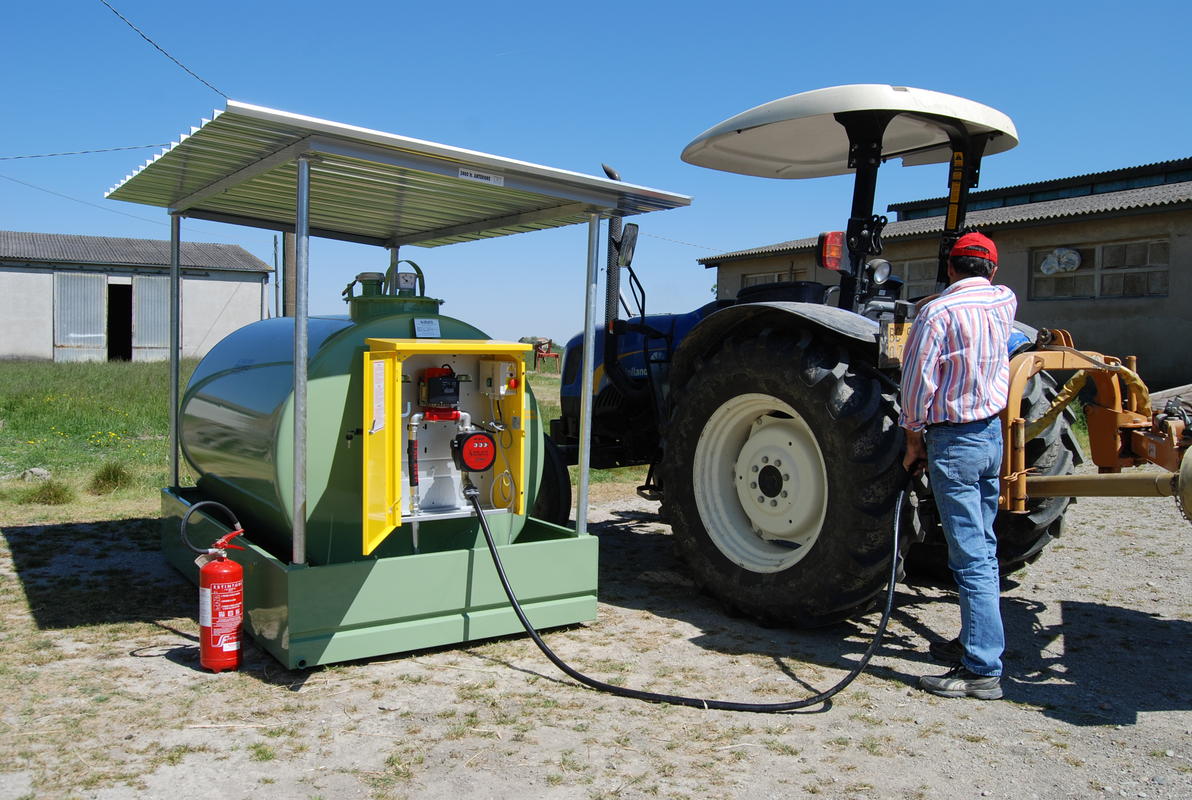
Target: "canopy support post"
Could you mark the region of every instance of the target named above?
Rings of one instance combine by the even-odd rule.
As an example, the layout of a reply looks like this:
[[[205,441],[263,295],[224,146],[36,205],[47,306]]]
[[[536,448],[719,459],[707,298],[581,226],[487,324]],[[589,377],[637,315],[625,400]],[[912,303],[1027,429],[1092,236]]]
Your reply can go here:
[[[170,294],[169,315],[170,319],[169,420],[169,464],[171,485],[174,490],[180,489],[179,438],[180,421],[179,416],[180,399],[179,394],[181,347],[181,299],[180,246],[180,216],[173,212],[170,216],[171,239],[170,244],[170,263],[169,288]]]
[[[580,415],[576,525],[577,534],[582,536],[587,533],[592,414],[595,329],[598,301],[598,262],[600,219],[600,213],[590,213],[589,220],[585,303],[580,399],[581,410]]]
[[[308,309],[310,157],[303,153],[297,159],[297,186],[295,232],[295,296],[293,380],[294,388],[293,417],[293,453],[292,564],[301,565],[306,563],[306,524],[307,520],[306,493],[308,365]]]

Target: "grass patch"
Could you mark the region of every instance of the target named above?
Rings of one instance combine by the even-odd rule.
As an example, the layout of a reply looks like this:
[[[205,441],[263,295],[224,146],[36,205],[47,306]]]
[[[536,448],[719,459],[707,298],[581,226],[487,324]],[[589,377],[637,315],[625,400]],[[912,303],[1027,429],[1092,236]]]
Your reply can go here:
[[[56,506],[69,504],[76,499],[76,492],[70,485],[58,480],[52,479],[40,482],[20,495],[18,502],[27,505],[49,505]]]
[[[156,513],[156,488],[168,483],[169,445],[168,427],[169,367],[168,362],[119,362],[57,363],[41,361],[0,361],[0,516],[7,524],[54,523],[100,518],[115,519]],[[50,470],[57,485],[29,487],[16,479],[24,470],[36,467]],[[197,362],[190,360],[182,363],[180,382],[184,386]],[[183,464],[184,481],[191,477]],[[87,492],[85,502],[78,497]]]
[[[111,362],[65,363],[22,361],[1,361],[0,372],[0,474],[12,474],[37,466],[79,477],[89,473],[97,462],[119,461],[133,474],[147,478],[146,487],[165,483],[168,457],[168,411],[169,362]],[[185,385],[197,362],[190,360],[182,363],[181,384]]]
[[[261,762],[270,761],[276,759],[276,751],[265,743],[254,743],[249,746],[250,756],[250,760]]]
[[[118,461],[106,461],[94,474],[88,487],[89,492],[98,495],[109,494],[114,491],[131,487],[134,482],[134,477],[130,470]]]

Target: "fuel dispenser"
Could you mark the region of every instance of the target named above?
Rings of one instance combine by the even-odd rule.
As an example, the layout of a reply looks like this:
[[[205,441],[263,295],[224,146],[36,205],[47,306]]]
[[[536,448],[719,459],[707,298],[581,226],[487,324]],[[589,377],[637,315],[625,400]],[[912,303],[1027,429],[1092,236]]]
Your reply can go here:
[[[288,667],[304,667],[520,632],[518,616],[508,605],[485,544],[476,505],[495,536],[507,569],[515,573],[522,603],[538,627],[564,625],[596,618],[596,539],[531,517],[545,459],[542,425],[525,373],[530,344],[491,340],[473,326],[438,313],[441,301],[427,296],[422,271],[388,273],[362,273],[344,290],[349,316],[310,318],[306,547],[306,563],[287,563],[295,523],[289,510],[295,466],[292,451],[292,325],[282,318],[254,323],[227,336],[201,360],[181,400],[181,451],[199,477],[195,487],[163,489],[164,549],[175,567],[196,579],[192,554],[178,539],[178,521],[199,503],[216,501],[232,510],[247,532],[237,540],[246,549],[227,554],[244,567],[244,626],[247,633]],[[215,541],[227,532],[223,519],[200,510],[191,517],[189,538],[198,545]]]

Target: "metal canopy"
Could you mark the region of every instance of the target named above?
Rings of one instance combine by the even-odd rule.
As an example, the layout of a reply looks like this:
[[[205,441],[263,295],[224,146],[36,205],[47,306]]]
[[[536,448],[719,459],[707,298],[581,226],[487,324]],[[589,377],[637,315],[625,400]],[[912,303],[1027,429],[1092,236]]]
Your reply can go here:
[[[168,208],[171,216],[170,331],[170,468],[173,487],[179,487],[179,391],[181,328],[181,216],[294,232],[295,270],[293,445],[294,460],[292,564],[305,564],[309,235],[397,248],[404,244],[436,246],[587,222],[588,227],[576,531],[586,534],[597,298],[600,217],[617,217],[690,205],[686,196],[228,100],[227,108],[184,136],[106,193],[109,198]]]
[[[107,198],[169,208],[172,214],[292,232],[297,212],[297,158],[310,155],[310,235],[389,247],[408,244],[430,247],[586,222],[591,214],[623,216],[690,205],[689,197],[592,176],[228,100],[226,109],[192,130],[110,190]]]
[[[848,136],[835,114],[858,111],[894,112],[894,116],[885,130],[882,149],[884,158],[901,158],[905,166],[948,162],[952,154],[948,130],[951,125],[961,125],[971,134],[989,134],[991,138],[983,153],[989,155],[1009,150],[1018,144],[1016,128],[1008,116],[988,106],[964,98],[923,89],[875,84],[856,84],[820,89],[789,96],[749,109],[705,131],[683,149],[682,160],[696,165],[741,174],[787,179],[821,177],[851,173]]]

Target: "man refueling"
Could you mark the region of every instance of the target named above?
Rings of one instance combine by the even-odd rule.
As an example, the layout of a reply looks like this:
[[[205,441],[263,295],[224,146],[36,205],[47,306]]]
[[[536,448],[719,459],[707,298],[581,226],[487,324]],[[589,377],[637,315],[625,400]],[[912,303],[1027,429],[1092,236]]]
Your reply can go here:
[[[1008,343],[1017,306],[1016,296],[1009,288],[990,283],[998,268],[997,248],[987,236],[976,232],[962,235],[948,254],[948,288],[923,306],[913,322],[904,353],[901,424],[906,431],[907,449],[903,464],[912,474],[927,468],[948,546],[948,562],[957,582],[962,622],[958,639],[930,645],[931,656],[956,665],[943,676],[922,676],[919,687],[944,697],[1001,698],[1002,655],[1004,647],[996,537],[993,526],[998,509],[999,478],[1003,449],[1001,424],[998,415],[1006,403],[1009,379]]]

